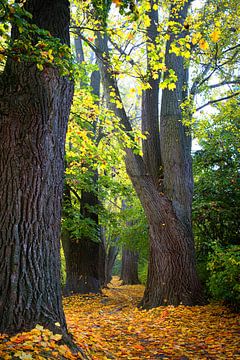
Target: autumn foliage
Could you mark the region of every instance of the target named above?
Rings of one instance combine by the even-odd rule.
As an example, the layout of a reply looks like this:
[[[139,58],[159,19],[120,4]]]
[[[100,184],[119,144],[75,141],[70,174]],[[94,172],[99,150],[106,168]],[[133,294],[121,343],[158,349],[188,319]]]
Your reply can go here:
[[[162,359],[238,359],[240,355],[239,350],[238,325],[239,317],[221,305],[217,304],[198,307],[173,306],[155,308],[149,311],[138,309],[137,305],[142,296],[143,290],[143,285],[129,286],[120,286],[120,282],[115,278],[109,289],[103,291],[103,295],[94,295],[72,296],[64,299],[65,311],[69,329],[78,345],[83,348],[89,359],[97,360],[104,359],[149,359],[153,360]],[[80,353],[73,355],[65,345],[61,344],[61,336],[53,334],[48,330],[38,326],[30,332],[19,334],[13,337],[1,336],[0,353],[0,359],[34,359],[38,360],[51,359],[66,359],[73,360],[82,358]]]

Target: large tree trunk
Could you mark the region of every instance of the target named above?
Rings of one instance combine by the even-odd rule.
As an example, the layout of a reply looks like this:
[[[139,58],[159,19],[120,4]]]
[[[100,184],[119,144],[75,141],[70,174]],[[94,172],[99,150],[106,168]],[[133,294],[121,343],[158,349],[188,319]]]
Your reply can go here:
[[[183,58],[170,52],[171,44],[178,37],[187,35],[183,32],[177,35],[173,33],[167,42],[165,60],[167,68],[174,70],[178,78],[175,91],[163,90],[162,97],[160,127],[160,140],[162,177],[159,183],[162,199],[153,189],[142,197],[142,203],[149,221],[150,253],[149,270],[145,293],[141,303],[142,307],[152,307],[167,304],[176,305],[180,304],[191,305],[202,303],[203,299],[201,289],[196,272],[194,244],[191,223],[191,210],[193,186],[191,163],[191,138],[189,132],[182,123],[182,114],[180,105],[187,96],[188,74],[188,69],[184,67]],[[190,0],[178,12],[177,17],[170,15],[170,20],[178,21],[182,26],[187,15]],[[154,211],[149,204],[154,204]],[[171,14],[175,4],[171,8]],[[150,194],[154,196],[149,198]]]
[[[94,242],[87,239],[73,239],[65,236],[63,231],[62,237],[62,241],[64,249],[64,253],[66,262],[66,284],[64,290],[64,294],[69,295],[75,293],[97,293],[101,292],[100,286],[99,267],[98,260],[99,262],[99,244]]]
[[[164,305],[195,305],[203,303],[203,298],[200,284],[196,272],[194,245],[191,227],[192,177],[191,170],[191,141],[182,122],[182,116],[180,106],[186,95],[184,88],[187,80],[182,58],[178,58],[173,54],[169,54],[170,43],[175,39],[173,34],[167,43],[166,58],[166,63],[169,69],[173,68],[178,76],[177,89],[172,92],[167,90],[163,93],[160,130],[160,152],[157,147],[159,142],[153,142],[153,137],[149,139],[151,146],[144,145],[143,150],[149,152],[142,158],[134,154],[131,149],[126,149],[126,166],[128,174],[140,199],[147,217],[149,226],[150,258],[147,285],[141,304],[144,308],[149,308]],[[111,74],[110,66],[106,59],[107,50],[106,35],[104,39],[98,38],[105,55],[99,65],[108,105],[120,119],[126,131],[131,132],[131,125],[123,106],[121,110],[111,103],[109,89],[113,88],[117,96],[121,100],[118,87],[115,79]],[[189,0],[179,12],[174,20],[184,24],[190,2]],[[158,118],[151,117],[147,123],[147,127],[151,133],[158,128]],[[151,96],[144,96],[144,101],[150,102],[143,106],[145,121],[148,113],[145,109],[152,109]],[[160,162],[154,160],[150,165],[151,157],[150,151],[156,151],[160,157]],[[154,164],[160,165],[160,169],[153,168]],[[159,181],[156,183],[156,176],[160,172]],[[155,97],[157,92],[154,87]]]
[[[122,261],[121,274],[120,278],[122,281],[122,285],[132,285],[139,284],[140,282],[138,276],[138,259],[139,257],[138,253],[132,250],[123,247],[122,252]]]
[[[0,205],[0,332],[7,333],[16,333],[34,328],[37,323],[57,332],[67,333],[66,324],[61,301],[60,270],[60,238],[61,202],[63,187],[64,153],[64,147],[67,124],[73,91],[72,83],[66,78],[60,77],[58,69],[54,68],[46,68],[41,73],[35,65],[15,62],[9,59],[0,81]],[[54,1],[28,0],[24,7],[33,14],[33,20],[37,25],[50,31],[53,36],[57,36],[65,43],[69,44],[69,3],[65,0]],[[54,323],[60,323],[61,328],[57,327]],[[13,28],[13,34],[17,33]]]
[[[201,288],[196,272],[195,265],[194,244],[188,230],[177,217],[171,202],[164,194],[159,192],[154,183],[152,177],[148,175],[144,165],[140,158],[136,161],[135,157],[131,150],[127,150],[127,155],[126,160],[127,170],[143,206],[148,220],[150,244],[150,257],[147,283],[143,299],[140,305],[145,308],[150,308],[163,305],[177,305],[181,304],[188,305],[195,305],[200,304],[203,302]]]

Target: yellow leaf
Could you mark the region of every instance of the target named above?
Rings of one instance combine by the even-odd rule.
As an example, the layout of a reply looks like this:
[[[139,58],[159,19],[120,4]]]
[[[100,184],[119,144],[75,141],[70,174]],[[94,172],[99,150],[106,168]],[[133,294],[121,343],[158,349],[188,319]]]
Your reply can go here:
[[[43,326],[42,326],[38,324],[35,326],[35,329],[42,331],[44,330]],[[39,65],[38,63],[37,65]]]
[[[33,359],[31,354],[26,354],[22,351],[17,351],[19,352],[14,353],[14,356],[22,360],[29,360]]]
[[[199,32],[195,33],[194,33],[192,37],[192,43],[193,45],[197,44],[202,37],[201,33]]]
[[[41,71],[43,70],[43,65],[41,64],[37,64],[37,68]],[[36,328],[38,329],[37,326]]]
[[[50,339],[57,341],[58,341],[62,339],[62,335],[58,334],[54,334],[50,336]]]
[[[218,28],[214,30],[210,35],[211,40],[215,43],[217,43],[219,41],[221,32],[220,29],[219,30]]]
[[[157,11],[158,9],[158,5],[156,4],[153,5],[153,10]]]
[[[205,50],[203,51],[208,50],[209,46],[208,42],[204,39],[202,39],[199,41],[199,45],[200,49]]]
[[[169,91],[170,90],[174,90],[176,88],[176,84],[174,83],[170,83],[168,86]],[[164,223],[163,225],[165,225]]]

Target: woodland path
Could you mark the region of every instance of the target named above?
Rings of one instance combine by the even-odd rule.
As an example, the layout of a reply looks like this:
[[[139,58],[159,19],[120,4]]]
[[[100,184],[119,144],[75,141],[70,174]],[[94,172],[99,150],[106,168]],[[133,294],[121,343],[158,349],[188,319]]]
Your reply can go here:
[[[239,344],[239,316],[220,305],[210,305],[199,307],[161,307],[147,311],[140,310],[136,307],[143,294],[144,289],[143,285],[129,286],[120,286],[120,281],[115,277],[108,289],[104,290],[101,296],[92,295],[72,296],[64,299],[64,306],[69,329],[78,344],[84,348],[90,359],[96,360],[119,359],[147,359],[156,360],[161,359],[184,360],[191,359],[195,360],[240,359]],[[54,335],[38,326],[37,328],[28,333],[23,333],[11,338],[0,336],[0,359],[8,360],[15,359],[34,359],[38,360],[51,359],[82,359],[79,355],[73,356],[64,345],[58,344],[58,335]]]

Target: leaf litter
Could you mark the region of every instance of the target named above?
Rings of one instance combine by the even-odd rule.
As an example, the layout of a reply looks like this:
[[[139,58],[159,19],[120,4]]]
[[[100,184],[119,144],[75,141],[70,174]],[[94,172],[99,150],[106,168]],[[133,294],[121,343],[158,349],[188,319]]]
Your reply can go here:
[[[184,360],[191,360],[240,359],[239,342],[239,316],[220,304],[212,304],[205,306],[188,307],[184,306],[173,307],[173,306],[160,307],[149,310],[138,309],[137,305],[142,297],[144,289],[142,285],[121,286],[118,279],[114,278],[108,289],[104,289],[102,295],[73,295],[63,300],[68,327],[76,342],[92,360],[125,359],[144,359],[157,360],[161,359]],[[61,336],[52,333],[38,325],[30,332],[24,332],[12,337],[0,334],[0,359],[8,360],[17,359],[29,359],[41,360],[50,359],[69,360],[82,359],[80,353],[73,355],[66,345],[61,345]]]

